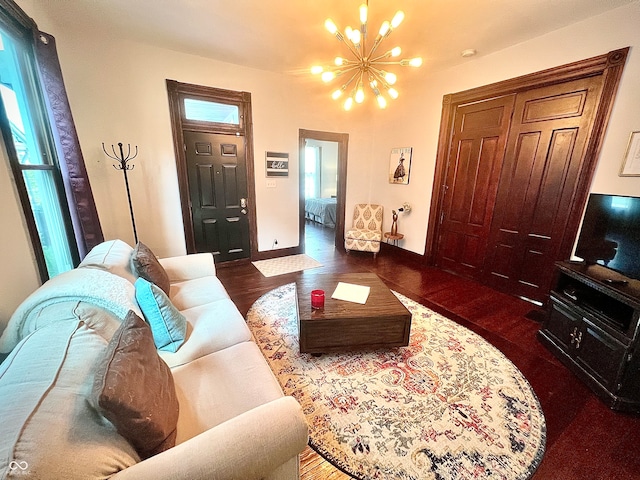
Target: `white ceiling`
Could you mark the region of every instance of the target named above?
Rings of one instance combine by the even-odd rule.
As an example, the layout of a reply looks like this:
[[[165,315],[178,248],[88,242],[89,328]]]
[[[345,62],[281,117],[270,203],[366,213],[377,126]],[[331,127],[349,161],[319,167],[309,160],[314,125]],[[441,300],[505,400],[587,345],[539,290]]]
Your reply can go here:
[[[328,63],[337,55],[347,56],[347,50],[323,28],[325,19],[331,17],[341,30],[348,25],[358,27],[358,6],[365,0],[43,0],[33,0],[59,27],[69,26],[100,30],[113,37],[122,37],[165,48],[194,54],[236,64],[279,72],[306,74],[314,63]],[[383,21],[391,19],[396,10],[402,9],[407,17],[383,44],[383,52],[399,44],[403,50],[403,57],[423,56],[425,69],[437,70],[466,61],[460,54],[463,49],[474,48],[480,57],[570,24],[638,0],[370,0],[369,5],[369,43]]]

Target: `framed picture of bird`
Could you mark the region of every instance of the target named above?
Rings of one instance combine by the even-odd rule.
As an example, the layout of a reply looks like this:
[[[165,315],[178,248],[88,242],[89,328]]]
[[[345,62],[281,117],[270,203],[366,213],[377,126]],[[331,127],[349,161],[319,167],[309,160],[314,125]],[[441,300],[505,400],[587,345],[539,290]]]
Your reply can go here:
[[[411,165],[412,147],[406,147],[402,148],[393,148],[391,151],[389,169],[389,183],[403,185],[408,185],[409,183]]]

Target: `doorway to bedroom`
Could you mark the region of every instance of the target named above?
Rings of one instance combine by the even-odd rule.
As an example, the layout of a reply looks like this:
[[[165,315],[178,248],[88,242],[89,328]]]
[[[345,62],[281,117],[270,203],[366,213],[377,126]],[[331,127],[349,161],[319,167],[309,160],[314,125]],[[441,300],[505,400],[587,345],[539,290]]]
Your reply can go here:
[[[303,251],[307,251],[307,247],[314,248],[332,246],[343,249],[347,156],[348,134],[305,130],[300,129],[299,134],[300,181],[300,203],[299,207],[300,243]]]

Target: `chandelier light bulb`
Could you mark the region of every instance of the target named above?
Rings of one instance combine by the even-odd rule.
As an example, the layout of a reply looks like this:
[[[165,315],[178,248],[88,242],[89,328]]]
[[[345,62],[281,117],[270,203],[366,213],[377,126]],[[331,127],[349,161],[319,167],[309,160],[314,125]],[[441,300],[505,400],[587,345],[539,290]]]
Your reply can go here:
[[[401,53],[402,51],[400,47],[395,47],[390,51],[390,55],[393,57],[398,57]]]
[[[332,93],[332,97],[335,101],[336,100],[342,96],[343,90],[341,89],[337,89]]]
[[[387,91],[389,95],[392,99],[397,99],[398,97],[398,91],[395,89],[391,87],[392,88],[388,88]]]
[[[387,103],[386,99],[382,96],[378,88],[377,87],[377,82],[374,80],[370,82],[370,85],[376,97],[377,102],[379,107],[382,109],[386,108],[387,104]]]
[[[398,11],[394,16],[391,22],[391,25],[392,29],[396,29],[401,23],[403,20],[405,15],[403,11]]]
[[[346,38],[351,39],[351,37],[353,30],[350,26],[348,26],[345,28],[345,32]]]
[[[386,81],[391,85],[395,84],[397,80],[397,76],[394,73],[390,72],[382,72],[383,75]],[[323,76],[325,75],[323,72]],[[324,72],[327,73],[329,72]]]
[[[352,108],[353,104],[353,99],[352,97],[348,97],[345,101],[344,106],[344,110],[347,111],[348,111]]]
[[[333,35],[335,35],[338,30],[337,27],[333,21],[329,18],[325,21],[325,28]]]
[[[380,28],[379,33],[380,36],[383,37],[387,35],[387,34],[390,30],[390,24],[388,21],[384,21]]]
[[[311,67],[311,73],[315,75],[322,73],[324,70],[325,69],[321,66],[317,65]]]
[[[367,23],[368,15],[368,6],[365,4],[361,4],[359,8],[360,17],[360,21],[362,25],[366,24]]]
[[[363,83],[360,83],[356,92],[355,96],[355,100],[357,103],[361,103],[363,102],[365,97],[364,90],[362,84]]]
[[[344,63],[345,59],[341,57],[336,57],[334,61],[335,65],[338,66],[342,66]]]
[[[355,46],[359,46],[359,45],[361,41],[361,32],[358,30],[352,30],[352,33],[350,38],[352,42]]]
[[[323,72],[321,77],[323,82],[327,83],[331,81],[336,77],[336,73],[330,71],[326,71],[324,72]]]
[[[422,65],[423,61],[421,57],[414,57],[416,58],[408,59],[404,59],[400,61],[400,65],[402,66],[406,66],[419,67]]]

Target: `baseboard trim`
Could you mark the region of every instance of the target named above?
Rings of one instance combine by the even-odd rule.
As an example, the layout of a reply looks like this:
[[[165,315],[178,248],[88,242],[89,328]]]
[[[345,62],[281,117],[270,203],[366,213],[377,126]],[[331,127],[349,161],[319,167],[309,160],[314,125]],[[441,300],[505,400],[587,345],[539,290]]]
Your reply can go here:
[[[300,254],[304,253],[299,245],[295,247],[292,247],[280,249],[258,252],[253,255],[251,260],[254,261],[264,260],[286,256]]]
[[[415,262],[420,263],[424,263],[424,255],[420,254],[386,243],[381,243],[381,253],[400,259],[407,261]]]

